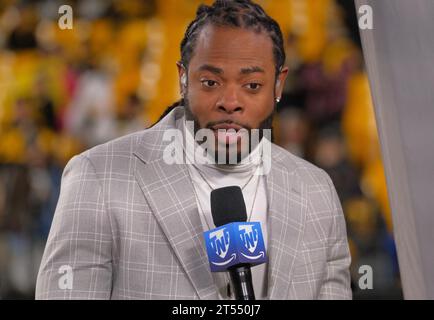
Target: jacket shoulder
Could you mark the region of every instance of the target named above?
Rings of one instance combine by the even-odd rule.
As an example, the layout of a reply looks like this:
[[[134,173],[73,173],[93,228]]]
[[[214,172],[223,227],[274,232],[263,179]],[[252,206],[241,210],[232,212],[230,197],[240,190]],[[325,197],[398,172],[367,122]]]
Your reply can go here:
[[[98,163],[99,161],[103,161],[109,158],[123,157],[125,160],[130,157],[137,146],[146,134],[147,129],[141,131],[124,136],[118,138],[99,145],[93,147],[83,152],[81,156],[89,159],[93,163]]]
[[[277,145],[273,144],[272,152],[275,153],[275,157],[278,162],[285,167],[286,167],[289,172],[293,172],[303,183],[309,186],[312,185],[327,185],[331,183],[331,180],[328,174],[322,169],[308,161],[302,158],[291,153],[285,149]]]
[[[164,133],[169,129],[175,128],[175,122],[182,114],[182,109],[176,108],[159,122],[148,128],[110,141],[92,148],[82,153],[82,156],[87,157],[97,168],[102,161],[103,165],[106,161],[118,160],[127,164],[129,160],[135,159],[134,154],[139,153],[142,159],[146,159],[157,158],[165,146],[163,142]]]

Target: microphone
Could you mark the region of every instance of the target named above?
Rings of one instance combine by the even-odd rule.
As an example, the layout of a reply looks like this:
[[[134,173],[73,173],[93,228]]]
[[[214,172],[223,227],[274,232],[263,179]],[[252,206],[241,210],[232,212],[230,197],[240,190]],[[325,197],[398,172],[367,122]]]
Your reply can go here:
[[[246,222],[247,218],[246,208],[241,188],[237,186],[231,186],[217,189],[211,191],[211,210],[214,223],[217,227],[204,233],[205,240],[211,272],[229,272],[236,300],[255,300],[251,271],[251,267],[266,262],[267,258],[265,252],[265,247],[261,227],[259,222]]]

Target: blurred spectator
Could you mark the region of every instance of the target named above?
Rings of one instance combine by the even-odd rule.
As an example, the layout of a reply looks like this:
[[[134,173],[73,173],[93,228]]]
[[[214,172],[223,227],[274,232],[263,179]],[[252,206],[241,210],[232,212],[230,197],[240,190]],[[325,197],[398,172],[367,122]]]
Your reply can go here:
[[[305,107],[310,119],[319,125],[325,124],[331,121],[340,121],[342,111],[345,106],[348,80],[357,65],[357,56],[351,43],[347,39],[343,38],[334,41],[328,44],[323,53],[322,60],[317,62],[303,65],[300,71],[300,79],[302,88],[305,90]]]
[[[306,119],[301,110],[294,108],[286,108],[281,110],[278,114],[278,123],[277,130],[278,144],[290,152],[300,157],[305,157],[305,145],[306,145],[309,133],[309,126]]]
[[[359,271],[360,266],[366,265],[371,267],[373,272],[373,286],[372,290],[365,290],[355,289],[355,298],[384,299],[388,297],[397,298],[402,298],[400,288],[397,283],[398,277],[398,270],[396,260],[396,254],[392,239],[387,230],[381,216],[378,212],[375,204],[363,197],[355,197],[345,202],[344,208],[348,226],[348,235],[353,244],[351,272],[353,279],[358,279],[361,275]]]
[[[115,125],[113,89],[112,80],[109,75],[96,68],[90,68],[80,76],[75,95],[73,96],[67,112],[66,121],[67,130],[73,135],[77,137],[88,147],[103,143],[114,138],[115,132]]]
[[[28,5],[22,6],[19,9],[15,7],[10,8],[9,13],[12,19],[14,24],[12,29],[7,40],[7,47],[12,50],[16,50],[33,49],[37,47],[36,38],[34,32],[37,22],[37,13],[34,6],[32,4]]]
[[[120,112],[118,120],[118,136],[122,136],[131,133],[147,128],[151,124],[149,120],[144,117],[143,108],[143,103],[136,94],[131,94],[128,98],[122,112]]]
[[[313,159],[314,163],[325,170],[330,176],[335,186],[341,201],[342,202],[353,196],[361,193],[359,185],[359,177],[356,170],[348,160],[346,150],[345,143],[340,131],[338,124],[331,124],[321,129],[314,144]]]
[[[42,73],[36,81],[35,86],[34,98],[36,106],[36,112],[39,116],[40,127],[46,127],[54,131],[59,131],[58,123],[56,118],[56,114],[55,110],[54,103],[49,94],[47,86],[47,80]]]

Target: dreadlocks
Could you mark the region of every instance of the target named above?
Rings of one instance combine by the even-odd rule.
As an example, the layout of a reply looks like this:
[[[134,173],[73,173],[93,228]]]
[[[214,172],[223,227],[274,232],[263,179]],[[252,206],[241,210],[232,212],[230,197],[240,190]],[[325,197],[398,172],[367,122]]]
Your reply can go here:
[[[201,31],[206,25],[211,24],[217,26],[224,26],[248,29],[257,33],[264,32],[269,35],[273,43],[273,52],[276,69],[276,79],[285,61],[285,53],[282,33],[277,22],[266,14],[262,7],[254,3],[250,0],[217,0],[210,6],[204,5],[200,5],[196,13],[196,17],[188,26],[180,46],[181,52],[181,63],[187,69],[196,45],[197,39]],[[183,98],[168,107],[160,118],[160,120],[176,107],[184,104]]]

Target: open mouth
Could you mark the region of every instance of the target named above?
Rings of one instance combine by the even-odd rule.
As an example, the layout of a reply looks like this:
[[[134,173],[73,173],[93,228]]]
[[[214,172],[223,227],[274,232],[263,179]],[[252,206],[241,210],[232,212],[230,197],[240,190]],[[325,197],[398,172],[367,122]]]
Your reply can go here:
[[[217,139],[220,144],[231,144],[236,143],[241,140],[241,137],[248,131],[244,128],[236,124],[230,123],[232,124],[224,123],[223,124],[219,124],[212,127],[212,129]]]
[[[232,129],[236,131],[243,129],[243,127],[234,123],[222,123],[212,126],[213,131],[214,130],[228,130]]]

